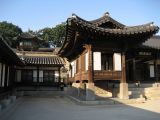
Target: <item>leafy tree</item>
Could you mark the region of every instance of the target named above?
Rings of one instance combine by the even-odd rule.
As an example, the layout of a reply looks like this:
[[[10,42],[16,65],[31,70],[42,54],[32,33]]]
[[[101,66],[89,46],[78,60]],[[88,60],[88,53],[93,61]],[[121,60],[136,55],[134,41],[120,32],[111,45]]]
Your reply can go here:
[[[18,26],[17,26],[11,23],[9,23],[5,21],[1,22],[0,23],[0,34],[7,43],[12,47],[17,47],[15,46],[16,42],[16,37],[22,33],[21,27],[20,29]]]
[[[49,35],[46,33],[44,37],[44,39],[45,41],[49,41]]]
[[[51,29],[53,29],[54,41],[54,43],[58,46],[56,47],[60,47],[62,44],[65,36],[66,28],[65,29],[66,24],[65,26],[66,23],[63,23],[58,25],[55,27]]]
[[[28,29],[27,33],[29,33],[33,35],[37,35],[37,31],[34,31],[30,29]]]
[[[44,28],[40,30],[37,32],[37,36],[44,40],[48,41],[52,41],[54,38],[52,28],[47,28],[49,27],[45,28]]]
[[[42,39],[45,40],[49,42],[54,42],[52,43],[58,47],[59,47],[63,44],[62,43],[65,36],[65,23],[62,23],[56,26],[57,27],[49,28],[47,27],[42,29],[38,31],[36,35]]]

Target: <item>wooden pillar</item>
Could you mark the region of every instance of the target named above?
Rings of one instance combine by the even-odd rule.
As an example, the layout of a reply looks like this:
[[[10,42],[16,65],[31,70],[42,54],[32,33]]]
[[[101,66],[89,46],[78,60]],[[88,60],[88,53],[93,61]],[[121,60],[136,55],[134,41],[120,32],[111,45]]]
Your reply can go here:
[[[135,82],[136,82],[136,62],[134,57],[132,63],[133,61],[133,74],[132,72],[133,76],[132,80]]]
[[[125,56],[125,52],[122,52],[122,64],[121,62],[122,70],[121,75],[120,88],[120,97],[119,95],[120,99],[128,99],[129,98],[128,93],[128,84],[126,82],[126,65]]]
[[[39,66],[37,66],[37,83],[41,82],[39,80]]]
[[[61,83],[61,71],[59,70],[61,70],[59,66],[58,70],[59,74],[59,83]]]
[[[80,55],[79,60],[79,64],[78,62],[79,66],[79,74],[80,82],[82,82],[82,55]]]
[[[158,82],[158,74],[157,63],[157,59],[155,59],[154,62],[154,67],[155,77],[155,81]]]
[[[88,82],[91,83],[93,82],[93,55],[91,45],[88,45]]]
[[[93,82],[94,81],[93,78],[93,57],[92,46],[90,45],[88,45],[88,83],[86,83],[86,97],[85,95],[87,101],[88,100],[95,100],[95,91],[94,90],[95,86]]]
[[[125,53],[123,51],[122,56],[122,74],[121,83],[126,83],[126,68],[125,57]]]
[[[8,65],[6,63],[5,68],[4,80],[4,84],[5,88],[9,87],[7,85],[8,80],[7,82],[8,70]]]

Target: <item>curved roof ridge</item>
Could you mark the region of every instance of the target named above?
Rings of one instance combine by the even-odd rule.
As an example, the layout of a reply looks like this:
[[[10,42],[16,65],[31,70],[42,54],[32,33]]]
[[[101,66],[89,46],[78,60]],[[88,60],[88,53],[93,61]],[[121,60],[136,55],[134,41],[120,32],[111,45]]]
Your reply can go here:
[[[36,36],[32,34],[27,32],[24,32],[20,34],[20,37],[28,38],[32,38],[36,37]]]
[[[74,13],[73,12],[71,20],[72,18],[75,19],[73,18],[81,20],[90,24],[92,24],[96,26],[99,26],[105,23],[110,21],[111,22],[120,28],[124,28],[126,26],[121,23],[110,17],[108,12],[106,12],[103,16],[97,19],[89,21],[85,20]]]
[[[103,13],[105,14],[101,17],[97,19],[89,21],[93,24],[97,24],[97,26],[101,26],[100,25],[110,21],[111,22],[116,25],[120,28],[124,28],[125,26],[125,25],[117,21],[111,17],[110,16],[109,12],[105,12],[107,13]]]
[[[124,29],[131,28],[139,27],[150,26],[155,26],[154,23],[155,22],[150,22],[145,24],[133,26],[125,26]]]
[[[91,22],[84,19],[80,17],[74,13],[73,12],[72,17],[73,19],[77,19],[81,20],[90,24],[93,24]]]
[[[73,21],[74,22],[78,24],[79,24],[84,27],[88,27],[93,29],[97,29],[97,30],[101,31],[105,32],[103,31],[109,32],[110,31],[116,33],[122,33],[119,31],[123,31],[121,32],[125,31],[123,32],[134,31],[132,32],[137,31],[137,29],[139,29],[143,30],[141,28],[153,27],[153,28],[158,26],[154,26],[153,23],[150,23],[142,25],[135,26],[129,27],[127,27],[123,29],[115,29],[105,28],[97,26],[96,26],[93,24],[91,24],[82,19],[78,19],[80,18],[76,19],[72,19]],[[144,31],[146,31],[145,29]]]
[[[57,65],[63,65],[63,59],[62,61],[61,57],[57,56],[23,56],[24,60],[26,64],[40,64],[45,65],[43,64],[50,65],[48,64]],[[20,55],[19,57],[21,57]]]
[[[20,38],[30,39],[34,39],[43,40],[41,38],[36,35],[32,34],[28,32],[24,32],[22,33],[17,37]]]

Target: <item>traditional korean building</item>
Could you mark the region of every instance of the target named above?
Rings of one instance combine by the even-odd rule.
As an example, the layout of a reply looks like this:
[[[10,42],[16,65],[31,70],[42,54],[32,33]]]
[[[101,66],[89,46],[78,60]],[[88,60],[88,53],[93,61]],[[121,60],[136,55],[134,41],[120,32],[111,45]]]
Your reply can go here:
[[[126,62],[127,66],[126,70],[127,72],[127,81],[130,82],[136,82],[138,81],[142,83],[150,83],[159,82],[160,78],[160,72],[159,74],[160,68],[160,51],[159,53],[160,45],[160,36],[153,36],[144,42],[140,45],[139,45],[133,49],[130,49],[127,56],[128,56],[128,61]]]
[[[42,52],[24,51],[17,51],[17,55],[24,61],[25,65],[26,66],[16,66],[16,81],[17,85],[22,86],[53,86],[53,87],[58,85],[61,81],[60,76],[60,70],[62,66],[63,68],[64,63],[62,58],[58,57],[58,56],[53,54],[53,52]]]
[[[17,54],[25,64],[24,66],[16,66],[16,84],[21,87],[24,86],[28,87],[43,86],[53,86],[51,87],[57,86],[60,84],[61,80],[61,73],[60,71],[64,64],[64,60],[56,55],[53,48],[49,48],[49,45],[45,41],[38,38],[38,37],[28,33],[24,33],[19,36],[18,37],[17,42],[18,40],[17,48],[18,48],[16,52]]]
[[[17,46],[18,44],[18,49],[14,49],[10,48],[0,37],[0,101],[5,98],[6,98],[14,92],[16,95],[15,91],[17,91],[17,95],[18,94],[24,91],[34,91],[29,95],[35,94],[35,90],[38,91],[41,87],[40,91],[44,90],[47,91],[43,94],[48,94],[47,92],[54,92],[51,90],[58,90],[59,85],[63,83],[64,81],[61,77],[61,73],[64,73],[60,70],[63,68],[64,64],[64,59],[63,59],[55,54],[56,50],[52,48],[46,48],[46,43],[41,40],[40,40],[35,36],[26,33],[19,36]]]
[[[135,26],[127,26],[115,20],[110,16],[107,11],[101,18],[91,21],[87,21],[81,18],[74,14],[73,13],[72,17],[67,19],[66,31],[66,35],[65,40],[59,52],[59,55],[68,59],[71,63],[69,76],[69,80],[74,83],[79,82],[79,84],[88,83],[84,86],[89,90],[86,93],[90,100],[94,99],[94,88],[99,85],[109,85],[105,83],[115,83],[119,84],[119,97],[122,99],[129,99],[128,87],[128,83],[131,82],[144,81],[148,81],[153,78],[160,79],[156,76],[158,75],[157,70],[156,74],[153,69],[157,66],[158,62],[156,62],[158,58],[159,54],[158,49],[151,48],[153,43],[153,47],[156,46],[152,39],[148,39],[158,32],[158,27],[151,22],[147,24]],[[146,69],[148,67],[147,70],[151,72],[147,76],[145,72],[141,72]],[[145,66],[146,64],[149,66]]]
[[[18,50],[23,51],[21,50],[28,51],[39,51],[39,49],[43,48],[41,47],[45,48],[49,47],[49,44],[45,41],[36,36],[31,34],[32,33],[24,33],[20,34],[17,38],[17,42],[16,45]],[[48,49],[49,51],[49,48]]]
[[[12,91],[12,90],[15,86],[14,85],[15,71],[15,67],[16,65],[21,66],[25,65],[24,64],[21,60],[8,45],[1,37],[0,39],[0,100],[7,94],[10,93],[11,95]],[[6,94],[4,94],[5,92]]]

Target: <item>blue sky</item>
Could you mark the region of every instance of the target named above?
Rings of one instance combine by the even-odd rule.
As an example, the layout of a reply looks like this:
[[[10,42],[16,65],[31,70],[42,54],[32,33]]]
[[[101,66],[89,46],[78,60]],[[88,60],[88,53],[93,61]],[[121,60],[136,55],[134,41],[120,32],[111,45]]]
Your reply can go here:
[[[160,26],[160,0],[0,0],[0,21],[7,21],[12,23],[21,27],[23,31],[27,31],[29,29],[33,30],[37,30],[41,29],[45,27],[53,27],[62,22],[66,21],[68,17],[69,17],[73,14],[71,13],[75,13],[79,16],[87,20],[91,20],[96,19],[102,16],[105,12],[109,12],[111,17],[124,24],[130,26],[144,24],[153,21],[156,25]]]

